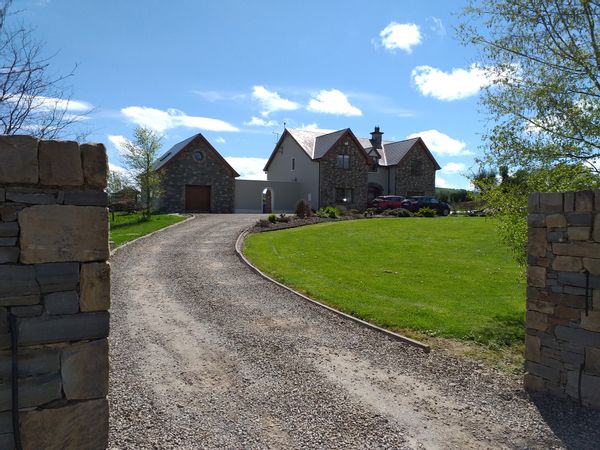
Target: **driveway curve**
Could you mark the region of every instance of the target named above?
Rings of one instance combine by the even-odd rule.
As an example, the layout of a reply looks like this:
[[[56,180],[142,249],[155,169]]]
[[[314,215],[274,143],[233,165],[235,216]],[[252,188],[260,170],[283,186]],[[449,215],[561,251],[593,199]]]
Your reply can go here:
[[[600,443],[600,418],[599,413],[543,397],[531,398],[521,389],[519,381],[503,376],[475,363],[434,352],[427,354],[316,306],[261,278],[241,262],[233,249],[238,234],[259,217],[250,215],[201,215],[189,221],[136,242],[118,251],[111,259],[113,301],[111,311],[110,448],[172,448],[185,449],[208,448],[344,448],[589,448],[590,443]]]

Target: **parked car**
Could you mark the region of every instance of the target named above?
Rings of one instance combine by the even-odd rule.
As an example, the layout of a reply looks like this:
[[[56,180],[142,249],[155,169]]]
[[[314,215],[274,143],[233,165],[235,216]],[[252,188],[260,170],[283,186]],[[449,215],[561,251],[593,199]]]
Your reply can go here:
[[[405,197],[403,196],[389,195],[384,196],[379,196],[374,199],[371,204],[371,207],[381,210],[401,208],[401,204]]]
[[[450,212],[450,204],[440,201],[433,197],[427,196],[415,196],[413,197],[408,197],[402,202],[401,207],[410,211],[415,212],[424,207],[435,209],[439,215],[447,216]]]

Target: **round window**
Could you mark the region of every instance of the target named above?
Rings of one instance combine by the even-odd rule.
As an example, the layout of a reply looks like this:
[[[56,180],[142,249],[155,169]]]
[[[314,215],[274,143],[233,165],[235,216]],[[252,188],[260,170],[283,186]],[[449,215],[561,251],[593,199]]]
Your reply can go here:
[[[194,159],[197,161],[201,161],[203,158],[203,153],[200,151],[195,151],[194,154]]]

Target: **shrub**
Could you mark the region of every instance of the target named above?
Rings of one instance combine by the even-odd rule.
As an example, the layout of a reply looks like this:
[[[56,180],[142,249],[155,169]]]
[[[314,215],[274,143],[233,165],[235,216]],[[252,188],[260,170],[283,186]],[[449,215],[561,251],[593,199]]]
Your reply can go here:
[[[261,228],[265,228],[269,227],[270,222],[269,221],[264,219],[260,219],[257,223],[257,226]]]
[[[338,211],[335,207],[329,206],[322,208],[317,211],[316,215],[321,218],[336,218],[338,215]]]
[[[382,215],[386,216],[403,217],[410,217],[414,215],[409,211],[403,208],[397,208],[395,209],[387,210],[382,213]]]
[[[301,199],[297,202],[296,206],[295,213],[298,218],[302,218],[309,217],[313,214],[312,213],[309,203],[303,199]]]
[[[435,209],[427,207],[423,207],[418,210],[414,215],[417,217],[434,217],[437,215],[437,211]]]
[[[281,213],[278,218],[275,219],[279,222],[286,223],[287,223],[291,220],[290,219],[285,213]]]
[[[277,220],[277,218],[275,214],[270,214],[268,217],[268,221],[272,223],[275,223]]]

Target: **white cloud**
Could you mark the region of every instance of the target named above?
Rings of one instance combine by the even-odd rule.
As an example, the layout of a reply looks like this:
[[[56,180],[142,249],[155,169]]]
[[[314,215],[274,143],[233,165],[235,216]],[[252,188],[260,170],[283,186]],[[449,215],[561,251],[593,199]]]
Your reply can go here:
[[[466,164],[462,163],[449,162],[443,166],[441,170],[446,173],[450,174],[464,172],[466,169]]]
[[[403,50],[407,53],[411,53],[413,47],[421,43],[421,33],[418,25],[410,23],[402,24],[392,22],[380,32],[381,44],[385,49],[393,51],[397,49]]]
[[[466,98],[477,94],[481,88],[488,86],[492,83],[494,78],[493,71],[485,68],[477,64],[471,64],[468,69],[455,68],[449,73],[427,65],[414,68],[411,75],[412,80],[415,84],[422,95],[432,97],[440,100],[451,101]]]
[[[462,141],[453,138],[435,129],[423,131],[409,135],[408,138],[421,137],[429,149],[433,152],[439,155],[452,156],[472,155],[473,153],[466,148],[466,144]]]
[[[244,157],[236,157],[228,156],[224,158],[240,175],[239,179],[266,180],[266,174],[263,169],[268,160],[264,158]]]
[[[262,108],[261,114],[265,117],[273,112],[283,110],[296,110],[300,108],[300,104],[287,99],[282,98],[277,92],[272,92],[261,86],[254,86],[252,96],[261,104]]]
[[[435,182],[435,186],[437,187],[444,188],[449,188],[451,189],[455,187],[445,179],[440,176],[438,175],[440,174],[436,174]]]
[[[440,36],[444,36],[446,34],[446,30],[441,19],[434,16],[433,16],[428,19],[432,22],[434,22],[430,25],[430,29],[434,32]]]
[[[111,172],[115,172],[123,176],[129,176],[129,174],[128,170],[120,166],[113,164],[109,162],[108,167],[109,165],[109,169]]]
[[[193,90],[192,92],[197,95],[210,102],[229,101],[233,101],[242,100],[246,98],[247,94],[225,91],[205,91]]]
[[[226,140],[222,137],[217,137],[215,140],[216,144],[217,143],[225,144],[226,142]]]
[[[329,90],[322,90],[310,100],[306,109],[313,112],[349,116],[362,116],[362,111],[355,106],[351,105],[344,93],[337,89],[333,89]]]
[[[109,140],[116,149],[121,153],[124,148],[124,144],[129,141],[124,136],[120,135],[108,135]]]
[[[273,127],[278,126],[278,122],[274,120],[264,120],[264,119],[253,116],[250,121],[243,123],[247,126],[269,127]]]
[[[157,132],[162,133],[170,129],[181,127],[220,132],[235,132],[240,130],[227,122],[217,119],[195,116],[190,116],[179,110],[175,109],[169,109],[165,111],[149,107],[131,106],[121,109],[121,113],[130,121],[138,125],[148,127]]]
[[[302,130],[313,131],[317,131],[327,133],[336,131],[338,130],[330,129],[320,128],[317,123],[313,122],[314,123],[304,124],[304,123],[298,128]]]

